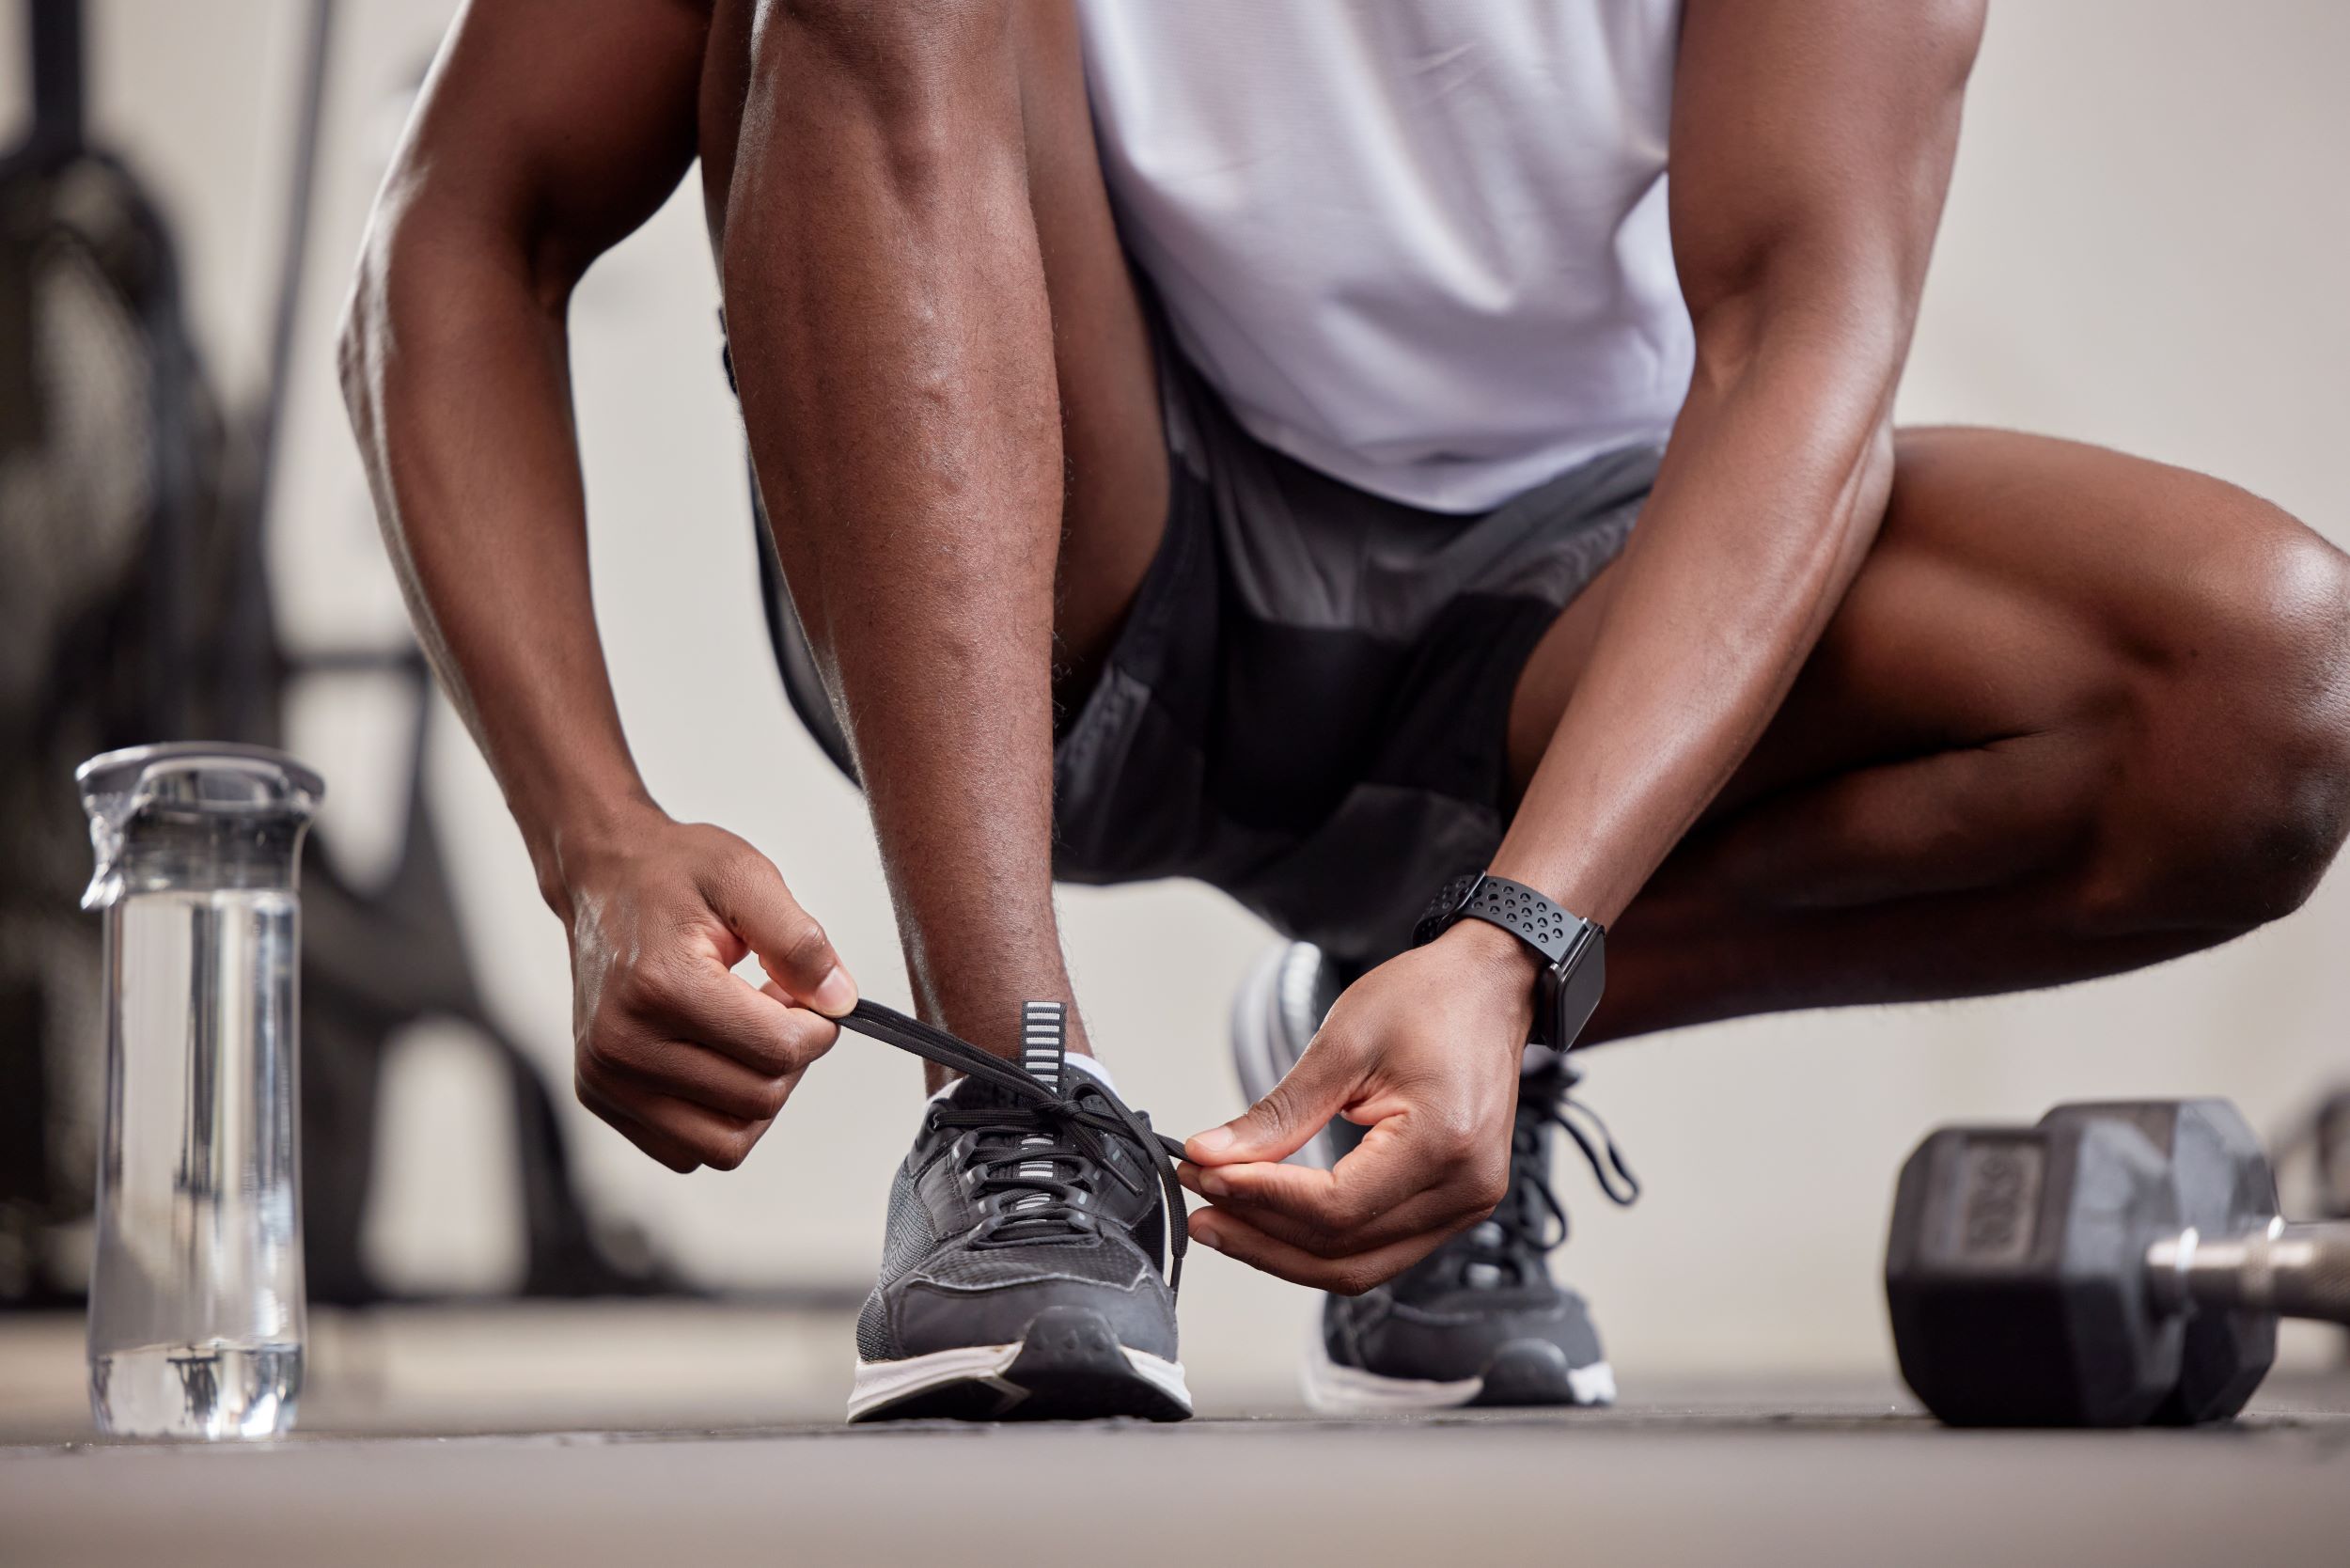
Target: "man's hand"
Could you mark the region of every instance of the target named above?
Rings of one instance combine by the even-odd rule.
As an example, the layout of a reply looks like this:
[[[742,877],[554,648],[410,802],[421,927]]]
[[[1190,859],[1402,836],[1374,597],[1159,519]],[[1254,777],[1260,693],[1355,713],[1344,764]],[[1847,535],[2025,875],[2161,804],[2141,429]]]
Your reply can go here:
[[[1473,919],[1370,972],[1341,996],[1294,1070],[1243,1117],[1188,1140],[1182,1180],[1212,1204],[1191,1216],[1191,1235],[1202,1244],[1293,1282],[1348,1294],[1359,1294],[1396,1276],[1459,1231],[1482,1220],[1506,1193],[1516,1089],[1532,1016],[1535,965],[1531,953],[1506,932]],[[1359,1146],[1327,1171],[1279,1164],[1337,1114],[1370,1128]]]
[[[705,824],[681,824],[650,809],[596,847],[567,854],[554,901],[570,927],[574,996],[575,1089],[580,1101],[652,1157],[682,1174],[704,1165],[727,1170],[739,1166],[779,1111],[807,1067],[838,1037],[835,1019],[855,1004],[857,991],[818,923],[796,903],[773,864],[736,836]],[[757,988],[729,971],[754,951],[770,979]]]

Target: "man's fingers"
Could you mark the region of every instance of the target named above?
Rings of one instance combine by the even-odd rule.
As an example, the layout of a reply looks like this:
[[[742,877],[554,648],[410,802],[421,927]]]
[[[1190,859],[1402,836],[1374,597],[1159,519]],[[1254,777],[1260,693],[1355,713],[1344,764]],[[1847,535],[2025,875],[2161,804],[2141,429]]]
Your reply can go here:
[[[1195,1212],[1190,1218],[1192,1239],[1238,1261],[1297,1284],[1348,1295],[1358,1294],[1390,1279],[1426,1256],[1445,1240],[1450,1231],[1435,1231],[1343,1258],[1325,1258],[1269,1235],[1237,1215],[1213,1207]]]
[[[682,1172],[706,1165],[728,1170],[741,1164],[812,1062],[836,1042],[839,1028],[832,1020],[795,1004],[774,979],[757,988],[713,963],[697,963],[643,980],[624,1008],[609,1014],[579,1052],[575,1080],[581,1102],[658,1161]]]
[[[713,909],[757,954],[767,972],[798,1003],[828,1017],[843,1016],[856,1002],[858,992],[818,921],[798,904],[772,863],[755,853],[736,856],[704,880],[701,890]]]
[[[751,1120],[726,1115],[671,1095],[657,1092],[629,1096],[624,1103],[628,1110],[641,1122],[690,1148],[703,1164],[725,1171],[739,1168],[770,1124],[766,1119]]]
[[[1326,1030],[1317,1036],[1285,1077],[1248,1111],[1219,1127],[1193,1136],[1186,1143],[1187,1157],[1203,1167],[1250,1161],[1278,1162],[1297,1151],[1344,1107],[1359,1078],[1359,1063],[1352,1049]]]
[[[1255,1163],[1218,1168],[1193,1168],[1184,1184],[1222,1210],[1235,1214],[1272,1237],[1323,1257],[1350,1256],[1433,1231],[1447,1232],[1476,1213],[1473,1196],[1456,1180],[1412,1185],[1390,1195],[1367,1196],[1347,1179],[1351,1156],[1334,1172],[1280,1164]]]
[[[643,1008],[664,1030],[702,1043],[761,1074],[776,1077],[802,1070],[832,1046],[838,1035],[838,1025],[824,1015],[795,1004],[791,996],[773,980],[757,987],[713,963],[699,964],[648,1000]]]
[[[713,963],[697,963],[666,979],[649,980],[625,1011],[608,1015],[586,1043],[579,1056],[579,1074],[589,1083],[623,1104],[640,1092],[664,1092],[741,1120],[770,1120],[776,1114],[797,1075],[838,1039],[838,1025],[820,1014],[791,1005],[774,983],[756,988]]]
[[[667,1094],[741,1121],[769,1121],[779,1112],[798,1074],[760,1073],[694,1041],[642,1037],[610,1051],[592,1054],[580,1063],[580,1075],[619,1101],[647,1093]]]
[[[575,1077],[575,1095],[583,1105],[657,1162],[682,1175],[699,1168],[701,1162],[697,1154],[682,1142],[642,1122],[612,1098],[581,1077]]]
[[[1263,1162],[1189,1168],[1183,1174],[1185,1184],[1210,1201],[1237,1213],[1274,1238],[1324,1257],[1350,1256],[1430,1232],[1445,1233],[1489,1212],[1507,1182],[1506,1154],[1480,1160],[1475,1143],[1460,1144],[1441,1126],[1407,1110],[1371,1125],[1360,1143],[1330,1170]]]
[[[615,1094],[581,1076],[575,1083],[582,1103],[661,1163],[684,1173],[703,1165],[728,1171],[740,1166],[770,1124],[768,1121],[734,1118],[673,1096],[655,1092]]]

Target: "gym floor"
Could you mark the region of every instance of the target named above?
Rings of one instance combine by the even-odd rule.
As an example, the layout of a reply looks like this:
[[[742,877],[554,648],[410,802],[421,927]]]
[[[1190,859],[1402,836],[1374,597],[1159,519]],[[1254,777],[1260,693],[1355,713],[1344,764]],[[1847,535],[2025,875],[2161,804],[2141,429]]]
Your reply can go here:
[[[2350,1559],[2350,1374],[2280,1373],[2236,1427],[2190,1433],[1960,1434],[1936,1428],[1896,1387],[1844,1381],[1635,1386],[1611,1412],[1475,1414],[1375,1422],[1307,1419],[1285,1390],[1216,1389],[1188,1425],[845,1427],[838,1422],[832,1325],[788,1313],[634,1309],[383,1313],[319,1325],[320,1359],[338,1371],[306,1402],[300,1435],[279,1446],[196,1449],[93,1444],[78,1403],[78,1323],[63,1318],[0,1325],[0,1561],[15,1565],[563,1562],[569,1568],[660,1560],[937,1563],[958,1549],[1029,1563],[1475,1560],[1512,1548],[1618,1560],[1813,1564],[1825,1561],[2342,1564]],[[484,1349],[524,1339],[540,1347],[527,1374]],[[631,1347],[620,1370],[593,1356],[618,1335]],[[682,1341],[675,1361],[646,1360],[639,1348]]]

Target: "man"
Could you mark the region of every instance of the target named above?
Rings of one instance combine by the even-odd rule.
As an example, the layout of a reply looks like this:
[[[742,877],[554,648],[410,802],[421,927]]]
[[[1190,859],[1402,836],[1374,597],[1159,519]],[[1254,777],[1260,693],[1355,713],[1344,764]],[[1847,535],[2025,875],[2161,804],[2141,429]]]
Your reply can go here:
[[[581,1100],[675,1169],[740,1163],[856,997],[844,965],[767,859],[719,828],[672,823],[647,795],[621,738],[591,618],[562,323],[572,286],[699,161],[730,354],[778,587],[770,605],[793,702],[868,794],[917,1001],[929,1020],[1036,1070],[1047,1109],[1010,1073],[942,1074],[894,1194],[881,1282],[861,1321],[855,1415],[1186,1412],[1157,1243],[1167,1215],[1073,1010],[1050,884],[1190,874],[1227,888],[1292,938],[1241,998],[1237,1044],[1258,1103],[1187,1144],[1193,1240],[1331,1295],[1311,1388],[1337,1408],[1606,1400],[1612,1386],[1581,1302],[1544,1265],[1561,1219],[1543,1169],[1573,1073],[1529,1037],[1567,1045],[1769,1010],[1978,995],[2105,975],[2218,943],[2297,906],[2350,825],[2350,562],[2295,521],[2220,481],[2102,450],[2001,431],[1894,430],[1890,419],[1982,23],[1980,0],[1611,0],[908,1],[474,0],[446,47],[377,212],[345,333],[346,384],[392,548],[428,648],[500,778],[573,952]],[[1342,1157],[1327,1168],[1285,1163],[1328,1123]],[[728,972],[752,952],[771,978],[757,990]]]

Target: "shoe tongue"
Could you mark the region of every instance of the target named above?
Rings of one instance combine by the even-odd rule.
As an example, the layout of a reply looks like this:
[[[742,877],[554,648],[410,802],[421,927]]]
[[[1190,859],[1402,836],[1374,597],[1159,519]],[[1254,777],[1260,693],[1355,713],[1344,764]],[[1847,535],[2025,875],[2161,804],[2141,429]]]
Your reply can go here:
[[[1065,1006],[1059,1001],[1030,1001],[1024,1004],[1021,1065],[1058,1093],[1064,1085],[1065,1060]]]
[[[1068,1071],[1065,1053],[1065,1007],[1060,1002],[1030,1002],[1024,1004],[1021,1046],[1018,1064],[1057,1093],[1062,1090]],[[1035,1106],[1033,1099],[978,1077],[966,1076],[958,1081],[948,1092],[954,1103],[967,1109],[1022,1109]]]

